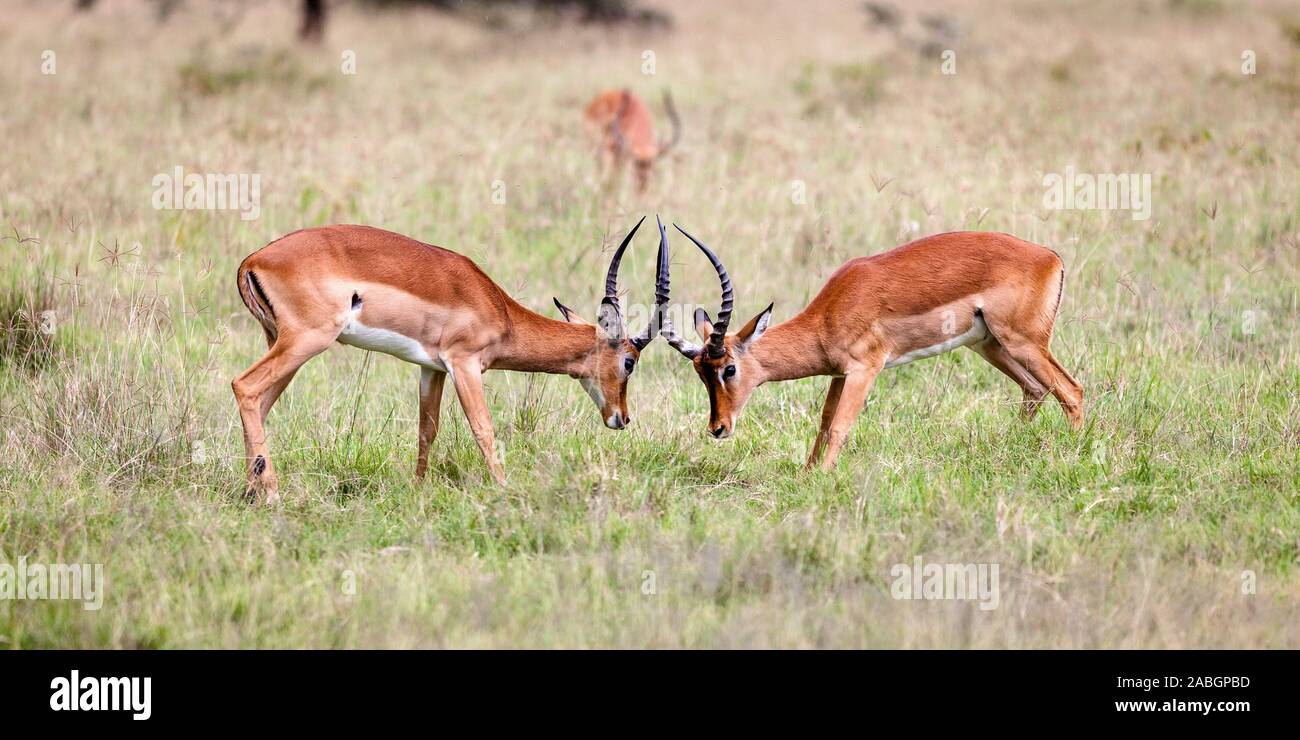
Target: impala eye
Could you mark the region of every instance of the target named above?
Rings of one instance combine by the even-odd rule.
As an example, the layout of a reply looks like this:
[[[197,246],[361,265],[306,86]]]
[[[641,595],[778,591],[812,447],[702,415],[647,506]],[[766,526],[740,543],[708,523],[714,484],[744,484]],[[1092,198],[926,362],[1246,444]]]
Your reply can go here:
[[[635,360],[630,357],[625,358],[624,365],[625,374],[629,375],[632,373],[635,366]]]
[[[736,369],[735,365],[727,365],[723,371],[723,376],[724,380],[732,378],[736,373]]]

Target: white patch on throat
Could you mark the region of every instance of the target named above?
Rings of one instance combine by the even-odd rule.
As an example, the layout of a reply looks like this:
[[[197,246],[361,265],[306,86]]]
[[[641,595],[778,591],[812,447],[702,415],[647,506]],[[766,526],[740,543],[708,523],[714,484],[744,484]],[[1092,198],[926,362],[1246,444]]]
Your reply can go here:
[[[587,393],[599,409],[603,410],[605,405],[603,393],[599,385],[594,379],[588,378],[578,378],[578,382]]]
[[[895,358],[888,359],[883,368],[890,368],[900,366],[911,362],[945,353],[949,351],[981,341],[988,337],[988,330],[981,314],[976,314],[971,326],[966,332],[939,343],[907,352]]]
[[[428,369],[446,371],[446,366],[442,361],[431,356],[421,343],[403,334],[386,329],[367,326],[359,322],[359,309],[352,312],[337,339],[340,343],[362,349],[384,353]]]

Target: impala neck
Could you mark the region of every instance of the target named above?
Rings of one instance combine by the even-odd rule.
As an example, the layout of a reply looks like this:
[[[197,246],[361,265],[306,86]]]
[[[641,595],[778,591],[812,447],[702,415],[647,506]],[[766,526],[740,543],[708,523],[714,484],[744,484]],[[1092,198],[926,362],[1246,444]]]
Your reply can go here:
[[[595,326],[570,323],[548,318],[511,301],[507,301],[511,330],[498,351],[494,353],[492,367],[515,371],[565,374],[575,377],[591,377],[594,373]]]
[[[836,372],[821,344],[820,335],[811,319],[803,312],[789,320],[770,328],[754,342],[749,351],[762,367],[764,372],[762,382],[788,380],[814,376],[832,374]]]

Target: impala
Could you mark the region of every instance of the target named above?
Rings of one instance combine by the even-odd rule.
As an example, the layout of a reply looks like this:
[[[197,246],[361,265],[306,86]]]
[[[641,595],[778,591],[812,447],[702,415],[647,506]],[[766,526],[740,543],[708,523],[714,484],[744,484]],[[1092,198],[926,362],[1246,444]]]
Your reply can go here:
[[[664,105],[672,126],[672,137],[666,141],[656,139],[652,117],[648,106],[628,89],[601,92],[586,107],[584,116],[590,130],[601,139],[599,151],[603,171],[616,174],[620,169],[626,155],[630,154],[636,174],[638,191],[644,191],[655,162],[667,154],[680,139],[680,120],[670,95],[666,90],[663,97]]]
[[[1023,388],[1023,416],[1032,419],[1047,392],[1055,395],[1075,430],[1083,423],[1083,389],[1050,353],[1049,345],[1064,286],[1064,265],[1053,251],[1009,235],[983,232],[954,232],[923,238],[874,256],[853,259],[839,268],[805,309],[786,322],[771,326],[771,304],[733,335],[727,335],[734,301],[733,285],[721,260],[705,245],[678,227],[710,260],[721,283],[722,301],[716,323],[700,308],[693,317],[702,345],[696,345],[678,335],[666,314],[660,310],[661,335],[690,361],[709,392],[710,405],[709,432],[716,438],[730,437],[740,412],[754,389],[765,382],[831,375],[818,433],[806,465],[832,467],[879,371],[968,346]],[[661,226],[656,300],[666,304],[669,288],[667,235]]]
[[[440,403],[445,379],[450,375],[470,429],[493,477],[502,484],[505,476],[496,454],[493,427],[484,396],[482,373],[489,369],[566,374],[577,379],[599,408],[606,427],[622,430],[630,421],[625,390],[641,351],[653,338],[651,326],[635,337],[627,334],[617,295],[617,276],[623,255],[641,222],[623,240],[611,259],[595,324],[590,324],[555,299],[564,321],[547,318],[516,303],[466,256],[375,227],[346,225],[307,229],[284,236],[247,257],[236,272],[241,299],[264,330],[270,350],[232,383],[242,422],[248,470],[248,495],[272,503],[278,499],[277,483],[263,428],[269,410],[304,363],[336,342],[391,355],[420,366],[416,478],[425,475],[429,447],[438,433]]]

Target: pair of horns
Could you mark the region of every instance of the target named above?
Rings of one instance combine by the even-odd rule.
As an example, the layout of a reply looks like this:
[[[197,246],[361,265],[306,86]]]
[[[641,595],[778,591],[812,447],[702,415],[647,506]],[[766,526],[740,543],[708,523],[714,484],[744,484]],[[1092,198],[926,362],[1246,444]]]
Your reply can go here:
[[[668,239],[665,227],[657,215],[656,220],[660,234],[660,240],[656,273],[656,313],[641,334],[631,339],[639,351],[651,342],[655,325],[659,325],[661,334],[675,350],[692,359],[704,350],[712,357],[720,357],[725,353],[724,342],[733,310],[734,289],[726,268],[714,252],[688,232],[674,223],[675,228],[694,243],[704,254],[716,270],[721,286],[721,307],[707,343],[701,348],[677,334],[665,309],[670,299],[670,265]],[[622,241],[612,258],[606,276],[604,302],[611,304],[621,314],[617,291],[617,276],[624,252],[646,218],[642,217]]]
[[[726,269],[720,260],[707,246],[676,224],[675,228],[694,243],[704,254],[717,272],[721,287],[721,304],[717,319],[713,324],[708,342],[702,348],[678,335],[664,309],[669,302],[670,283],[669,249],[665,226],[659,221],[660,239],[656,285],[656,312],[661,334],[672,347],[688,358],[694,359],[701,351],[706,351],[710,357],[721,357],[725,352],[724,341],[732,314],[734,301],[734,289]]]

